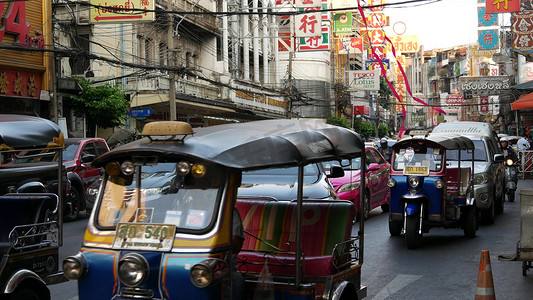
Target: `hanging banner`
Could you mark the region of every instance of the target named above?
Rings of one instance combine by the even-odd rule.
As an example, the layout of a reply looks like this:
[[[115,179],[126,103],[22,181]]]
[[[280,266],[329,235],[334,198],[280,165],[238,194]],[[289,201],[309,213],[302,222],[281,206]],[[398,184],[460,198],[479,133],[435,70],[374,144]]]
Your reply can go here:
[[[370,9],[375,12],[379,12],[383,10],[384,8],[385,0],[372,0],[368,1],[368,6],[371,6]]]
[[[383,13],[370,13],[367,17],[367,23],[368,27],[373,28],[381,28],[389,25],[389,17],[387,16]]]
[[[396,52],[405,53],[415,53],[419,51],[419,37],[416,35],[399,35],[397,36],[391,36],[390,39],[393,44],[387,43],[387,52],[392,52],[392,46],[394,46]]]
[[[385,31],[381,29],[374,29],[376,30],[371,30],[369,31],[370,43],[374,45],[380,45],[385,43]]]
[[[495,28],[490,30],[478,30],[478,38],[479,48],[489,50],[496,49],[498,48],[499,40],[498,32]]]
[[[494,26],[498,25],[498,14],[492,14],[486,13],[486,8],[484,7],[478,7],[478,27]]]
[[[333,15],[334,23],[334,33],[337,35],[349,35],[353,34],[352,23],[352,13],[337,13]]]
[[[348,75],[349,85],[350,90],[364,90],[379,91],[379,70],[367,70],[365,71],[347,71]]]
[[[520,1],[518,0],[491,0],[485,2],[486,8],[486,13],[507,13],[520,11]]]
[[[338,39],[337,48],[337,50],[339,54],[362,54],[363,52],[363,47],[362,38],[360,37],[342,37]]]

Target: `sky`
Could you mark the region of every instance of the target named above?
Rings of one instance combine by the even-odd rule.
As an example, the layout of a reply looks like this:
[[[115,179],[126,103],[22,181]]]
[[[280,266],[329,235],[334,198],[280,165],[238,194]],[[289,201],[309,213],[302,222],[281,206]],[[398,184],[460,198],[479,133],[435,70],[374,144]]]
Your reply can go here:
[[[396,35],[392,29],[395,22],[401,22],[405,23],[405,35],[419,35],[419,45],[424,45],[424,50],[453,47],[477,42],[477,29],[478,24],[477,15],[477,0],[441,0],[441,1],[423,5],[412,3],[401,6],[388,6],[382,11],[390,18],[390,26],[385,29],[388,35]],[[386,4],[402,2],[404,0],[385,0]]]

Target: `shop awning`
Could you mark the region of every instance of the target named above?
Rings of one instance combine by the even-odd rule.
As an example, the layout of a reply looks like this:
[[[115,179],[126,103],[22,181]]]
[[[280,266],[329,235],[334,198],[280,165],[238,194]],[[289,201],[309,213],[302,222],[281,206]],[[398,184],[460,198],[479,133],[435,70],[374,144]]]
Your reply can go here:
[[[512,110],[527,109],[532,109],[533,107],[533,93],[530,93],[523,96],[517,100],[511,103],[511,106]]]
[[[525,90],[533,90],[533,79],[532,81],[529,81],[519,84],[509,87],[512,89]]]

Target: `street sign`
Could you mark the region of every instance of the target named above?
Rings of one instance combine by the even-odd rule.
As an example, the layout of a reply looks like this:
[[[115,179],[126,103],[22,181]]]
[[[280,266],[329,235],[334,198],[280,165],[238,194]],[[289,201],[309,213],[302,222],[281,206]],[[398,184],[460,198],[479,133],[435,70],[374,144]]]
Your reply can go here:
[[[130,116],[136,118],[140,118],[144,117],[145,118],[151,116],[153,112],[150,108],[145,108],[143,109],[132,109],[129,113]]]

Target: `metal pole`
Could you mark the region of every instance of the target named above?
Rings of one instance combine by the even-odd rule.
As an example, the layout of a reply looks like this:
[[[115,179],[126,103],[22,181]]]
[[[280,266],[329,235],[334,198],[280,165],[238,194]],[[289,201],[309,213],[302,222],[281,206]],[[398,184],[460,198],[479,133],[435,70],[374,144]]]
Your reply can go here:
[[[176,115],[176,103],[175,99],[176,95],[175,86],[175,74],[173,71],[169,71],[169,104],[170,108],[169,112],[170,116],[169,117],[170,121],[175,121],[177,116]],[[169,25],[167,33],[167,40],[169,55],[169,63],[172,67],[176,66],[175,58],[174,45],[173,40],[174,36],[173,32],[174,28],[173,23],[174,15],[169,12]],[[168,12],[173,11],[173,0],[168,0],[168,6],[167,8]]]
[[[298,178],[297,201],[297,206],[296,239],[296,265],[295,263],[296,271],[296,276],[295,280],[296,288],[299,288],[301,280],[301,273],[300,275],[301,267],[301,232],[302,228],[301,224],[302,220],[302,206],[303,196],[304,174],[304,167],[300,165],[298,168]]]

